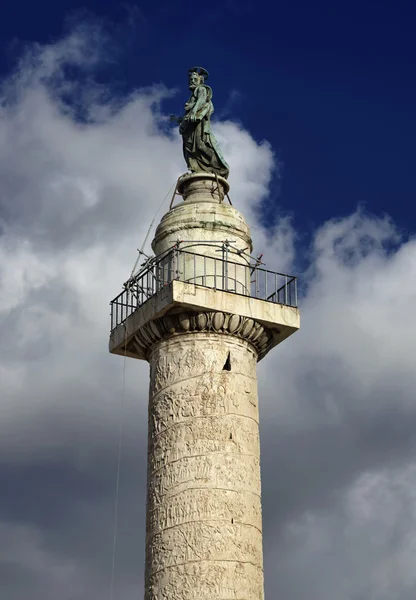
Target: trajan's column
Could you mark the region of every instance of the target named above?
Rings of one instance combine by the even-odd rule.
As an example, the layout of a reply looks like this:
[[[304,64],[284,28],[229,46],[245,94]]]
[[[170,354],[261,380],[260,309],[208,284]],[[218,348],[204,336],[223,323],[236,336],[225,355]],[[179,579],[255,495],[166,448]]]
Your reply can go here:
[[[256,365],[269,351],[299,328],[295,278],[267,270],[259,259],[253,259],[250,232],[242,214],[229,202],[228,166],[210,129],[210,117],[213,111],[212,90],[206,83],[208,73],[199,66],[189,70],[190,95],[183,118],[178,118],[188,172],[178,179],[177,194],[183,198],[165,214],[157,228],[152,245],[154,256],[145,263],[141,271],[127,282],[121,294],[112,301],[110,352],[148,361],[150,365],[145,586],[145,600],[260,600],[264,599],[258,396]]]

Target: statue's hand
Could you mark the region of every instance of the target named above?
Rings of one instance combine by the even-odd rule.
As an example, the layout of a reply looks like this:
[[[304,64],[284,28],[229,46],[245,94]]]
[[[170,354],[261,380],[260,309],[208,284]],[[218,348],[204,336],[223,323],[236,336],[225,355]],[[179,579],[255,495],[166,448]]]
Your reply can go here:
[[[198,119],[196,115],[194,114],[190,114],[189,117],[188,116],[190,122],[196,122]]]

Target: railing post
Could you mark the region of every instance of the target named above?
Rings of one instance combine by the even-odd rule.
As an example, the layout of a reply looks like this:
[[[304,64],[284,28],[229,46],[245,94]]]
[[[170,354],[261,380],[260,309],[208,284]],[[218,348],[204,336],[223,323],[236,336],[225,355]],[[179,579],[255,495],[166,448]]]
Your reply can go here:
[[[196,279],[197,277],[196,272],[197,274],[196,267],[196,255],[194,252],[193,257],[193,272],[193,281],[195,286],[196,284]]]
[[[176,257],[177,269],[176,278],[179,282],[181,280],[180,261],[181,251],[182,250],[178,247],[176,251]]]
[[[223,242],[222,247],[222,289],[224,292],[225,288],[225,246]]]
[[[226,261],[225,265],[226,269],[225,288],[226,291],[228,291],[228,243],[226,243],[226,250],[225,248],[226,256]]]
[[[216,268],[217,258],[215,257],[213,258],[214,262],[214,290],[216,290],[216,283],[217,277]]]

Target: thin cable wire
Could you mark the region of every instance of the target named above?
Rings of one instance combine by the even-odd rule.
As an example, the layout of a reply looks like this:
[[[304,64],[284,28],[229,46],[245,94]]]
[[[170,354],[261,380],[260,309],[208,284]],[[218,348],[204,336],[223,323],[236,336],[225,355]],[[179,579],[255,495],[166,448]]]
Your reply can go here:
[[[126,375],[127,349],[126,345],[127,339],[127,329],[125,325],[125,350],[123,362],[122,387],[121,402],[121,411],[119,427],[118,454],[116,476],[116,487],[115,492],[114,513],[113,542],[112,564],[111,573],[110,600],[113,600],[115,573],[115,564],[117,540],[118,524],[118,515],[119,495],[120,479],[121,461],[123,441],[124,419],[124,407],[125,387]]]
[[[115,564],[117,544],[118,524],[118,515],[119,497],[120,481],[121,461],[123,442],[124,418],[124,406],[127,353],[127,329],[125,325],[125,350],[123,362],[122,388],[121,401],[121,411],[119,427],[118,452],[116,475],[115,500],[114,505],[113,549],[112,556],[111,578],[110,591],[110,600],[113,600],[114,593],[115,571]],[[133,277],[136,267],[144,248],[155,220],[164,203],[172,191],[173,187],[177,185],[177,181],[175,181],[170,188],[156,212],[150,225],[147,233],[134,265],[131,275]],[[129,304],[128,299],[128,288],[127,291],[127,305]]]
[[[142,254],[148,238],[156,218],[163,205],[171,193],[173,188],[173,187],[177,185],[177,180],[175,180],[173,184],[172,184],[162,202],[156,212],[152,220],[142,245],[140,249],[139,248],[139,253],[133,267],[131,274],[130,279],[134,276],[138,262]]]
[[[115,564],[117,544],[118,522],[119,491],[120,485],[121,458],[122,454],[124,421],[124,406],[127,353],[127,329],[125,325],[125,350],[123,362],[122,388],[121,401],[121,412],[119,429],[118,452],[116,478],[115,500],[114,505],[114,517],[113,540],[112,564],[111,571],[110,600],[113,600],[114,593],[115,571]],[[177,185],[177,180],[175,180],[163,200],[156,212],[150,225],[132,270],[131,277],[133,277],[140,257],[143,253],[144,248],[155,220],[164,203],[172,191],[173,187]],[[127,290],[127,305],[129,304],[128,299],[128,287]]]

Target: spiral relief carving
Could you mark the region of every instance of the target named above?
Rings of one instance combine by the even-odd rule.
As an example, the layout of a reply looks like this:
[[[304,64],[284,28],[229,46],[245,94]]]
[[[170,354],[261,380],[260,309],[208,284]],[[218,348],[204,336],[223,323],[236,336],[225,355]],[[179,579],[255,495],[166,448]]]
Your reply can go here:
[[[259,419],[256,368],[257,353],[253,346],[265,333],[258,323],[219,311],[204,312],[183,312],[153,321],[145,333],[147,345],[150,339],[158,340],[148,351],[150,367],[147,492],[145,600],[264,600],[262,536]],[[250,346],[241,340],[254,341]],[[231,369],[224,368],[229,360]]]
[[[147,352],[151,346],[157,342],[170,336],[198,332],[205,332],[222,333],[226,335],[232,335],[250,342],[257,352],[260,359],[265,353],[270,342],[270,333],[259,323],[253,319],[235,314],[217,311],[196,312],[188,311],[177,314],[168,314],[147,323],[134,336],[133,345],[137,345],[141,350]]]

